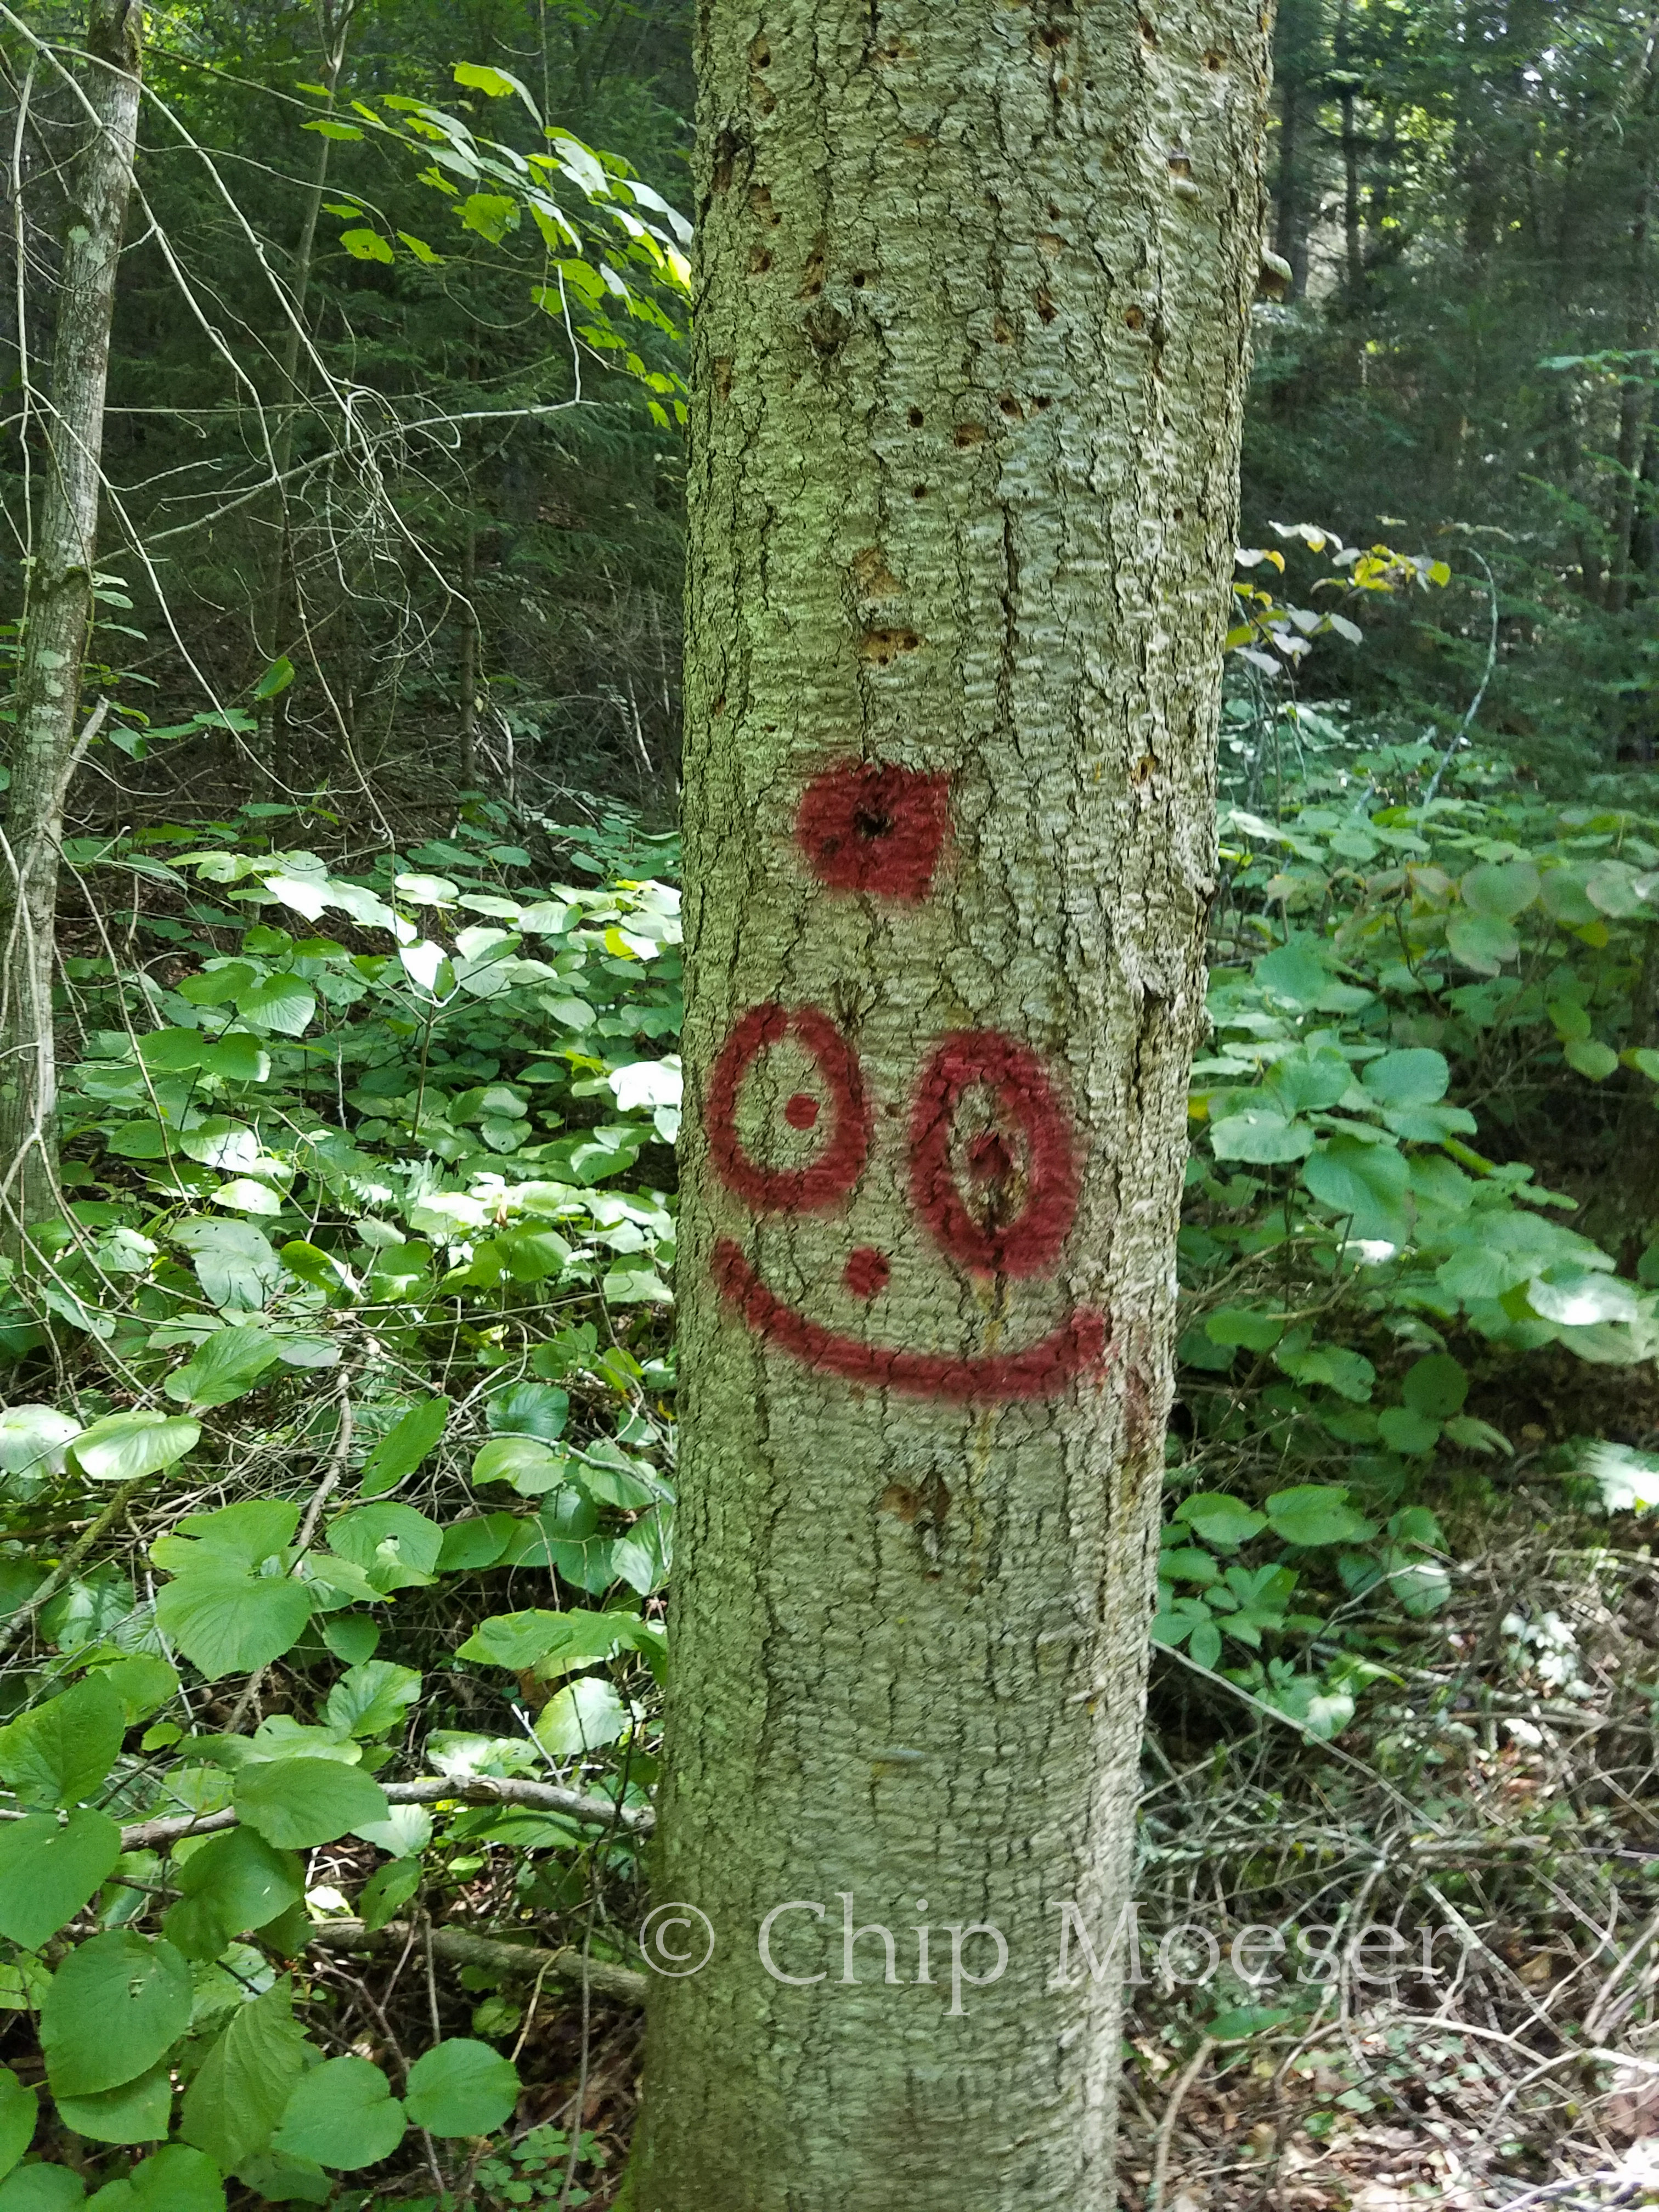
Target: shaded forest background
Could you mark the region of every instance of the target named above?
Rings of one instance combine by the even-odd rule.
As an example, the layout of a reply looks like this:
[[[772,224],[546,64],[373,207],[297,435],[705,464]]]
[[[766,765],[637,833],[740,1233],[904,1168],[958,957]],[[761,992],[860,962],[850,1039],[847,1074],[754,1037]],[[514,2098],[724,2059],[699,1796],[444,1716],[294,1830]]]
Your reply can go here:
[[[558,124],[623,158],[688,212],[689,10],[675,0],[462,7],[330,0],[328,5],[179,9],[158,20],[140,176],[117,320],[105,532],[115,605],[101,645],[126,702],[161,726],[248,700],[263,672],[285,655],[298,672],[247,744],[200,737],[160,750],[153,769],[85,779],[79,803],[103,820],[165,803],[168,788],[277,803],[325,790],[346,811],[442,807],[469,787],[528,799],[607,789],[665,822],[674,805],[683,447],[648,418],[636,384],[589,361],[577,407],[571,346],[530,295],[524,237],[461,233],[401,148],[321,136],[319,97],[427,100],[533,143],[517,102],[456,92],[455,62],[492,63],[522,77]],[[1500,594],[1500,658],[1480,727],[1547,779],[1646,763],[1655,741],[1655,85],[1653,33],[1635,10],[1287,0],[1279,19],[1269,234],[1293,276],[1286,297],[1261,306],[1242,509],[1246,544],[1279,520],[1431,550],[1451,560],[1459,585],[1431,609],[1402,605],[1355,647],[1330,640],[1301,677],[1304,696],[1337,697],[1400,737],[1454,726],[1479,682],[1486,644],[1484,552]],[[70,127],[62,92],[40,82],[10,157],[26,183],[25,255],[51,261],[52,137]],[[21,315],[37,376],[51,349],[50,287],[16,285],[17,236],[0,238],[0,335],[15,392]],[[442,264],[357,258],[339,240],[362,222],[438,239]],[[272,292],[271,271],[291,285],[308,342],[297,349]],[[282,496],[258,489],[273,449],[287,462]]]

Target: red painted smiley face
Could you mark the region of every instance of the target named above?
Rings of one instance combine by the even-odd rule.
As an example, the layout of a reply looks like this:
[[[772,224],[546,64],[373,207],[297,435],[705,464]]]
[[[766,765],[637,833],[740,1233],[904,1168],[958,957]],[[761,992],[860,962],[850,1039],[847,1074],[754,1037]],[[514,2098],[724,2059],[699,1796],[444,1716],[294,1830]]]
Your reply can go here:
[[[1051,1273],[1073,1224],[1081,1192],[1079,1151],[1070,1121],[1039,1057],[1022,1042],[994,1030],[963,1030],[941,1037],[929,1054],[909,1102],[906,1166],[910,1207],[943,1255],[967,1273],[989,1279],[1031,1279]],[[851,1199],[868,1162],[875,1118],[857,1055],[842,1030],[821,1008],[769,1003],[750,1008],[730,1032],[712,1070],[706,1114],[711,1161],[723,1184],[757,1215],[834,1212]],[[824,1327],[769,1290],[735,1239],[721,1238],[714,1250],[713,1268],[724,1301],[757,1334],[816,1370],[901,1393],[972,1405],[1051,1398],[1106,1359],[1107,1322],[1102,1312],[1082,1307],[1028,1349],[972,1357],[890,1347]],[[828,888],[914,899],[925,895],[945,837],[944,781],[846,763],[808,786],[797,835],[811,870]],[[757,1133],[759,1151],[783,1153],[793,1164],[767,1164],[739,1133],[739,1115],[763,1063],[782,1048],[806,1072],[806,1084],[784,1097],[780,1118],[795,1137],[771,1146]],[[873,1304],[888,1286],[891,1263],[880,1249],[860,1245],[847,1258],[842,1284],[854,1297]]]

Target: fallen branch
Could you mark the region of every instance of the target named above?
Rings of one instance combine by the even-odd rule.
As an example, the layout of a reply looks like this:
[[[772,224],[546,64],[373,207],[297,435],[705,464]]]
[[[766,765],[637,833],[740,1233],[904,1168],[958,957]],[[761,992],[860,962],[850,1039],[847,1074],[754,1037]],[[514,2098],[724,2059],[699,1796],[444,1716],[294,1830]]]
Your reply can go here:
[[[630,1968],[585,1958],[580,1950],[567,1946],[556,1951],[476,1936],[457,1929],[436,1926],[428,1933],[432,1955],[464,1966],[483,1967],[506,1978],[532,1980],[548,1973],[562,1980],[586,1987],[596,1994],[633,2005],[643,2004],[649,1986],[648,1977]],[[340,1951],[401,1951],[416,1935],[407,1923],[395,1923],[376,1931],[368,1930],[361,1920],[340,1918],[316,1923],[307,1940],[310,1946]]]
[[[465,1780],[429,1777],[409,1783],[383,1784],[387,1801],[393,1805],[447,1803],[515,1807],[552,1813],[589,1825],[616,1828],[635,1835],[650,1834],[655,1824],[651,1808],[625,1806],[555,1785],[526,1779],[474,1777]],[[158,1817],[123,1828],[123,1851],[163,1847],[185,1837],[210,1834],[237,1826],[240,1817],[233,1807],[206,1814]]]

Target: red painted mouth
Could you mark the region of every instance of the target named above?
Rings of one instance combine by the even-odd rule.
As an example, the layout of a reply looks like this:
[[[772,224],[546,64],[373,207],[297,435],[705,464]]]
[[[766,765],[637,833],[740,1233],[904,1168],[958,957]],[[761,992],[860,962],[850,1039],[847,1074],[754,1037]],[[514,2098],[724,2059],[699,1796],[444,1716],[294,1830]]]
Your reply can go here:
[[[722,1298],[758,1336],[776,1345],[810,1368],[860,1383],[969,1406],[1045,1400],[1060,1395],[1074,1378],[1105,1366],[1108,1356],[1108,1321],[1103,1312],[1081,1307],[1049,1334],[1019,1353],[967,1358],[889,1349],[830,1330],[777,1298],[761,1281],[734,1241],[722,1238],[715,1247],[711,1267]]]

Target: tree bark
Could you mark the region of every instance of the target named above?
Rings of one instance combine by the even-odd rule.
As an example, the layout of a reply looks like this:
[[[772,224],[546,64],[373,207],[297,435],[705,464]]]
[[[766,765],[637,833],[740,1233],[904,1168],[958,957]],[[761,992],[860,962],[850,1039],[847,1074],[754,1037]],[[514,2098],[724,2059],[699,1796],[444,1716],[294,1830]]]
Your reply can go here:
[[[76,763],[80,677],[91,625],[108,356],[122,234],[132,181],[140,94],[141,0],[90,0],[84,87],[90,131],[72,181],[64,232],[43,487],[24,607],[7,820],[0,855],[0,1248],[15,1255],[26,1249],[26,1226],[58,1210],[55,1149],[56,1065],[52,1002],[59,848],[66,793]]]
[[[1213,884],[1213,741],[1234,535],[1239,421],[1261,232],[1267,22],[1249,0],[1188,0],[1161,10],[1065,0],[775,0],[765,9],[703,6],[685,769],[689,993],[683,1239],[684,1504],[659,1899],[707,1915],[716,1948],[703,1971],[654,1982],[636,2201],[644,2212],[1101,2212],[1112,2197],[1116,1972],[1051,1990],[1068,1904],[1104,1959],[1128,1878],[1166,1409],[1188,1060],[1202,1005],[1202,922]],[[844,1979],[843,1899],[852,1924],[893,1931],[896,1983],[872,1934]]]

